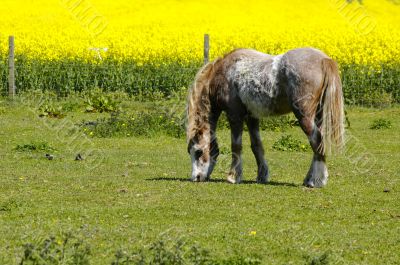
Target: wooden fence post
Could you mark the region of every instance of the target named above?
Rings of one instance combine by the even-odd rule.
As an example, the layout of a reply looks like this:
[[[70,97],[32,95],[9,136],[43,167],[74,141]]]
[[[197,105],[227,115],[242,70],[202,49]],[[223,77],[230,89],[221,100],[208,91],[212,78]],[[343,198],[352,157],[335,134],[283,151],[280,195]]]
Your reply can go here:
[[[210,48],[209,41],[209,34],[205,34],[204,37],[204,65],[208,63],[209,61],[209,52]]]
[[[8,63],[9,69],[9,95],[10,97],[14,97],[16,92],[15,81],[15,49],[14,36],[10,36],[9,39],[9,59]]]

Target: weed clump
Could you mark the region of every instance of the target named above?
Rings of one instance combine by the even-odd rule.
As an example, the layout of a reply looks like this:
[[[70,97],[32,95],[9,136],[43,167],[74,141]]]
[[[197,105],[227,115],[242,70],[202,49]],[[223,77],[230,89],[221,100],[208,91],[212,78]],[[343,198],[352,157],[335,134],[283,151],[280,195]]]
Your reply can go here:
[[[44,151],[48,152],[49,151],[53,151],[56,149],[52,147],[46,142],[30,142],[32,143],[24,144],[18,144],[15,148],[16,151],[23,152],[29,152]]]
[[[326,265],[330,264],[329,253],[330,252],[325,252],[325,253],[319,256],[311,257],[308,258],[309,262],[306,264],[313,265]]]
[[[39,107],[39,117],[58,118],[60,119],[65,117],[65,114],[62,106],[57,106],[53,104],[49,103],[45,103]]]
[[[115,112],[120,110],[119,106],[120,102],[118,99],[119,94],[111,93],[105,93],[100,89],[95,89],[91,91],[85,96],[85,111],[88,112],[101,112],[99,113],[108,112]]]
[[[310,149],[309,145],[305,144],[304,144],[299,140],[295,138],[291,135],[283,135],[280,139],[273,144],[273,149],[280,151],[306,151]]]
[[[1,101],[0,99],[0,115],[5,113],[6,112],[6,108],[2,106],[2,105],[4,101]]]
[[[245,257],[238,255],[225,259],[218,258],[211,255],[209,251],[195,244],[188,244],[185,240],[181,239],[161,238],[146,247],[142,247],[130,253],[122,251],[118,251],[115,255],[115,260],[110,264],[114,265],[141,264],[154,264],[177,265],[257,265],[261,264],[261,259],[254,257]]]
[[[239,255],[235,255],[225,259],[213,256],[209,251],[196,244],[190,243],[181,238],[170,238],[165,235],[148,245],[142,246],[138,246],[132,251],[117,250],[111,261],[110,265],[128,265],[153,264],[176,265],[257,265],[261,264],[261,259],[257,257],[246,257]],[[51,236],[45,239],[23,245],[23,253],[19,265],[54,265],[58,264],[73,265],[87,265],[91,264],[92,253],[91,248],[81,237],[70,232],[64,234],[60,237]]]
[[[377,119],[373,121],[370,127],[370,129],[376,130],[383,129],[388,129],[392,128],[392,124],[391,121],[384,119],[380,118],[382,119]]]
[[[84,265],[90,264],[89,258],[91,254],[90,246],[81,239],[75,236],[71,233],[66,233],[61,237],[59,238],[52,236],[44,240],[33,243],[28,243],[23,246],[23,255],[21,259],[20,265],[36,265],[49,264]]]

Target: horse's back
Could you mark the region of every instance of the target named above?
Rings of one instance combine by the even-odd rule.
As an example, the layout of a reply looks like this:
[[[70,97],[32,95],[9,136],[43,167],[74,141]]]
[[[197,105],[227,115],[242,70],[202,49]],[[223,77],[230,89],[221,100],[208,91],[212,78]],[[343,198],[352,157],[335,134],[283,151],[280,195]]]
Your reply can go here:
[[[283,54],[283,63],[282,67],[295,71],[295,74],[302,79],[307,82],[320,82],[322,78],[322,61],[329,58],[326,54],[319,50],[314,48],[298,48],[289,51]],[[315,83],[314,86],[318,85]]]
[[[319,50],[314,48],[298,48],[296,49],[290,50],[284,54],[283,55],[290,64],[296,68],[310,68],[320,66],[323,59],[329,58],[326,54]]]
[[[235,61],[243,59],[256,60],[264,60],[269,59],[273,57],[272,55],[266,54],[256,50],[250,49],[239,48],[232,51],[224,56],[224,60],[230,60]]]
[[[309,94],[318,94],[318,89],[320,91],[324,76],[322,65],[323,59],[330,59],[327,55],[318,49],[310,48],[297,48],[299,49],[294,49],[287,52],[283,55],[282,66],[285,70],[284,75],[280,77],[288,85],[286,88],[288,95],[294,97],[293,93],[297,93],[299,96]]]

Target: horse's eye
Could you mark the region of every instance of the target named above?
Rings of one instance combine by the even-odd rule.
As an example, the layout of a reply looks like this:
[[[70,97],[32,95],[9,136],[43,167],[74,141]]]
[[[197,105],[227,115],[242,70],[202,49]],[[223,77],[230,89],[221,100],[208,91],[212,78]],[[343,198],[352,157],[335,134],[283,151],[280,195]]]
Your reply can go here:
[[[200,150],[196,150],[195,153],[195,159],[197,160],[203,155],[203,151],[199,149]]]

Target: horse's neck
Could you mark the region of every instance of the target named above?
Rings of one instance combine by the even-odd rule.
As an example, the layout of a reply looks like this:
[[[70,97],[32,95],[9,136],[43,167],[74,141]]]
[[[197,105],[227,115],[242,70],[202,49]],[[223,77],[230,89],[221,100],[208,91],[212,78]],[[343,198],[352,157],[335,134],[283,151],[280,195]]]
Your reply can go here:
[[[215,112],[211,106],[209,114],[209,119],[208,119],[210,131],[211,136],[214,136],[216,132],[217,127],[217,123],[220,116],[220,112]]]

